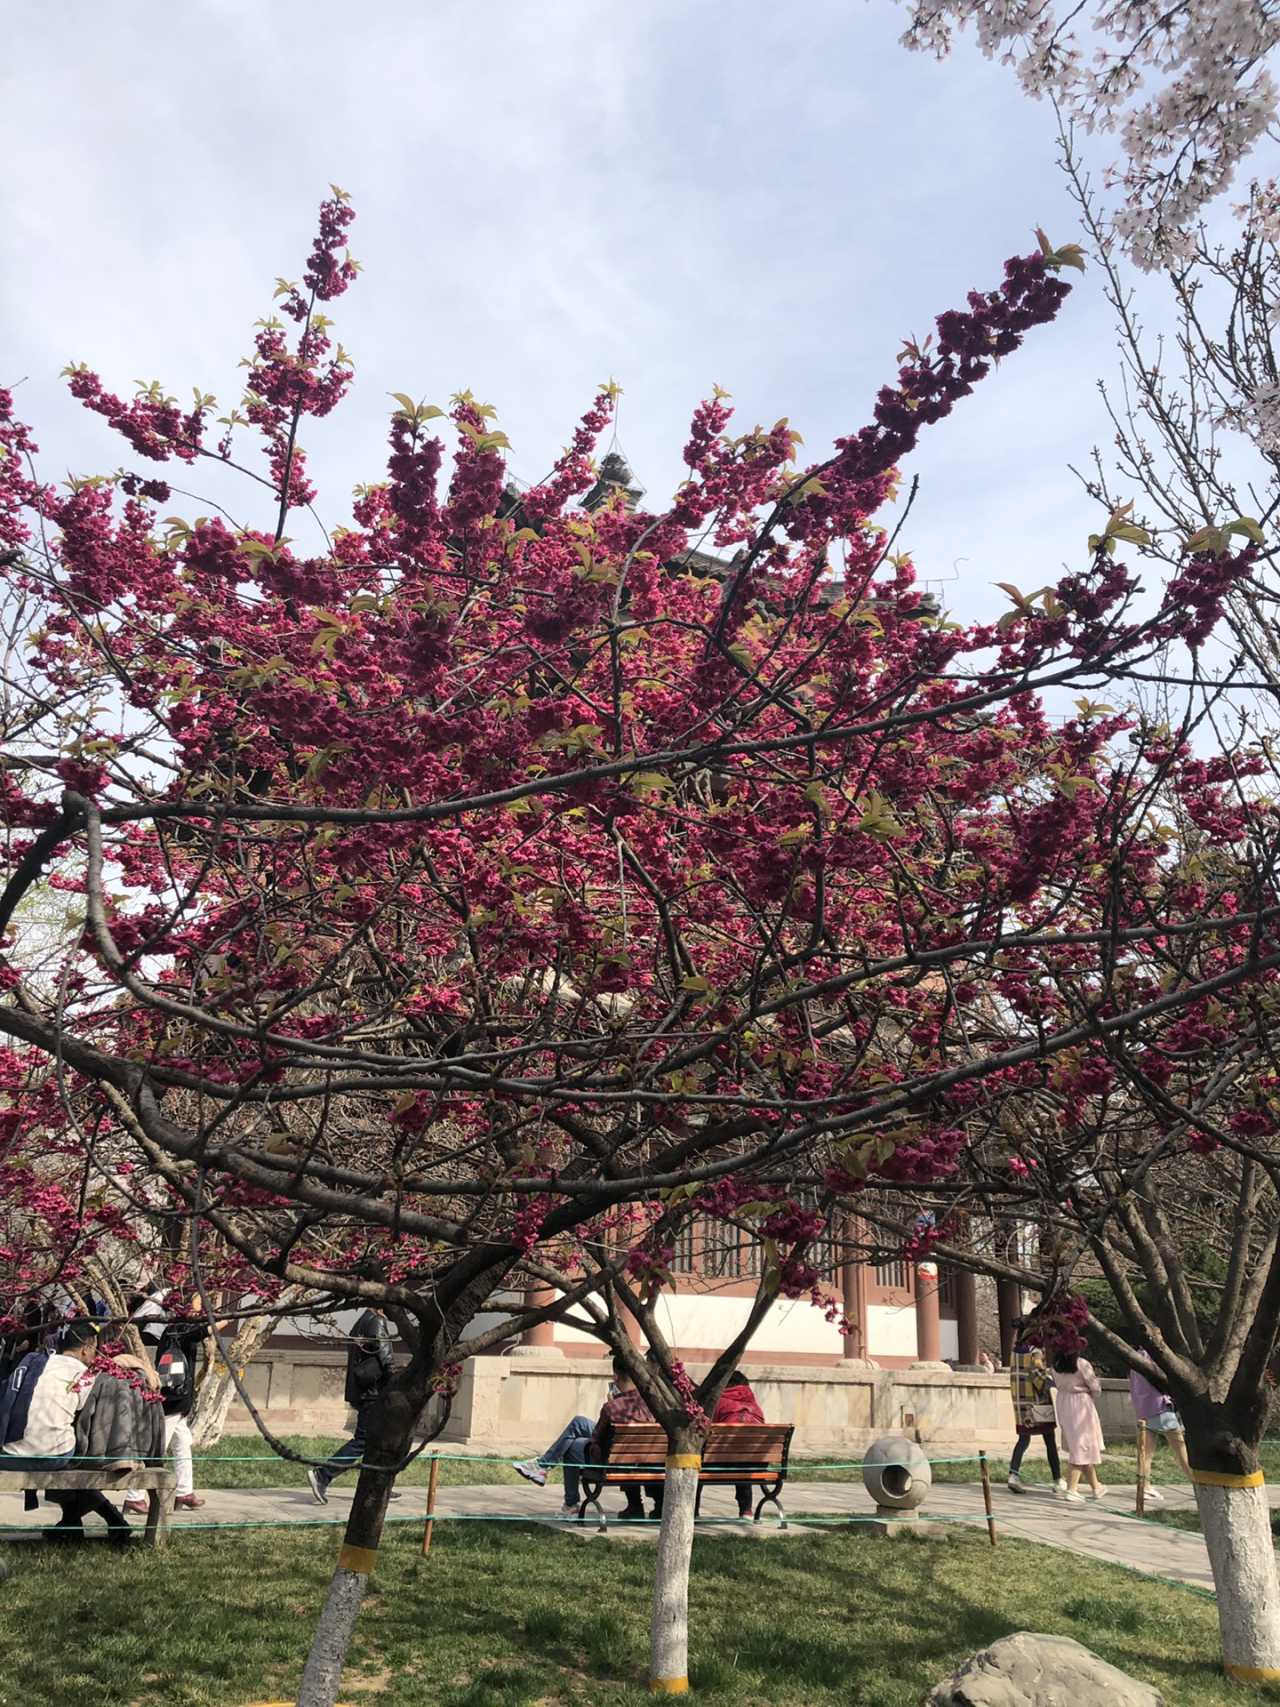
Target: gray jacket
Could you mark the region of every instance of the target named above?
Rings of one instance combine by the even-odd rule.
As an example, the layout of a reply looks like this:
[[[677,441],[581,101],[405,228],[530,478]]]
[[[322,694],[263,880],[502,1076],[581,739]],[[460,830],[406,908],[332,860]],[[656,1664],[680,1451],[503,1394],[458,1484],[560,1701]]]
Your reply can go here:
[[[159,1400],[149,1401],[130,1384],[103,1372],[97,1376],[77,1417],[75,1428],[75,1456],[101,1461],[129,1459],[151,1462],[162,1460],[165,1454],[163,1405]]]

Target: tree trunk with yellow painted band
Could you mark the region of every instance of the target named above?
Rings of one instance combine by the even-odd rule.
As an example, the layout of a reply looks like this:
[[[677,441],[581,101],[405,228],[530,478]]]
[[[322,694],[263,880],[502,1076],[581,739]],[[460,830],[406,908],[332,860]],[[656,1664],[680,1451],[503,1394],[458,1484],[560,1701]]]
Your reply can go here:
[[[1280,1590],[1266,1489],[1260,1477],[1196,1472],[1196,1494],[1202,1530],[1215,1583],[1224,1667],[1229,1675],[1242,1682],[1280,1681]]]
[[[321,1614],[316,1626],[295,1707],[336,1707],[349,1645],[380,1544],[393,1478],[377,1465],[399,1463],[409,1450],[416,1408],[405,1394],[388,1394],[384,1410],[370,1430],[364,1465],[360,1470],[343,1542]]]
[[[688,1595],[695,1508],[701,1459],[701,1436],[687,1428],[669,1434],[669,1449],[664,1480],[663,1513],[658,1539],[651,1627],[650,1691],[655,1694],[680,1694],[688,1692]]]

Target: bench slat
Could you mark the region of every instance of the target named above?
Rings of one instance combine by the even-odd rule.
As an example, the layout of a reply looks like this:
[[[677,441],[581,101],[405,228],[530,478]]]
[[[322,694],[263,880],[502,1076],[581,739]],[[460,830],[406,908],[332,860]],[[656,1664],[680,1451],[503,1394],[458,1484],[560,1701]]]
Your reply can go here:
[[[9,1471],[0,1466],[0,1492],[49,1489],[76,1490],[99,1489],[109,1491],[134,1487],[164,1489],[171,1484],[176,1485],[176,1474],[171,1470],[155,1468],[142,1468],[106,1471],[96,1470],[29,1470]]]
[[[702,1480],[718,1482],[774,1480],[787,1461],[794,1425],[714,1424],[702,1448]],[[608,1482],[635,1481],[663,1475],[668,1447],[665,1431],[657,1424],[622,1424],[613,1431],[607,1465],[602,1474]]]

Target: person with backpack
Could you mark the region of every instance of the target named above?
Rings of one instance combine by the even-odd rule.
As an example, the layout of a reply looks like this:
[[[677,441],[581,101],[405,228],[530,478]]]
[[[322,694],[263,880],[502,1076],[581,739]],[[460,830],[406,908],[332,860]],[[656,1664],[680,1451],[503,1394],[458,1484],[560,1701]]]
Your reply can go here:
[[[335,1479],[362,1459],[373,1408],[390,1382],[393,1366],[389,1328],[380,1311],[371,1309],[363,1312],[353,1325],[350,1334],[344,1395],[346,1403],[357,1413],[354,1433],[325,1464],[307,1470],[307,1478],[316,1503],[327,1504],[327,1488]],[[389,1498],[398,1499],[400,1495],[393,1489]]]
[[[1015,1323],[1015,1342],[1009,1364],[1009,1375],[1016,1427],[1016,1443],[1010,1459],[1007,1487],[1014,1493],[1026,1492],[1028,1486],[1019,1475],[1023,1459],[1032,1437],[1042,1438],[1055,1488],[1060,1495],[1066,1492],[1056,1440],[1057,1420],[1053,1399],[1053,1383],[1037,1336],[1033,1316],[1022,1316]]]
[[[206,1322],[165,1319],[163,1312],[164,1291],[154,1292],[134,1309],[131,1317],[153,1359],[164,1409],[165,1455],[171,1459],[176,1481],[175,1509],[200,1509],[206,1501],[194,1492],[193,1443],[188,1419],[194,1406],[196,1360],[210,1333]],[[132,1489],[125,1495],[124,1511],[144,1516],[149,1508],[145,1491]]]

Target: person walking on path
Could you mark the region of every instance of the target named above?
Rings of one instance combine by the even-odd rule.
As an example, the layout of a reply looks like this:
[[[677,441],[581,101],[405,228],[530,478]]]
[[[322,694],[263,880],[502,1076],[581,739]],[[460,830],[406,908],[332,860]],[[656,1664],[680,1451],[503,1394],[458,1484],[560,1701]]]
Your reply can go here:
[[[206,1501],[194,1492],[193,1443],[188,1420],[195,1402],[196,1359],[209,1336],[208,1322],[167,1319],[164,1306],[165,1291],[156,1291],[136,1305],[130,1319],[139,1329],[140,1335],[154,1362],[159,1381],[165,1419],[165,1449],[172,1462],[176,1483],[175,1509],[195,1509],[202,1508]],[[131,1489],[125,1497],[124,1511],[145,1516],[149,1507],[144,1491]],[[229,1324],[218,1322],[220,1332]]]
[[[1022,1461],[1032,1437],[1043,1439],[1050,1470],[1056,1488],[1060,1493],[1066,1490],[1057,1448],[1056,1432],[1057,1422],[1053,1403],[1052,1384],[1041,1347],[1032,1341],[1030,1319],[1022,1316],[1015,1325],[1016,1338],[1009,1366],[1010,1389],[1015,1415],[1017,1439],[1011,1458],[1007,1487],[1016,1494],[1028,1490],[1020,1475]]]
[[[351,1329],[344,1394],[346,1404],[357,1412],[354,1433],[325,1464],[308,1469],[307,1478],[316,1503],[327,1504],[327,1489],[334,1479],[362,1460],[373,1408],[390,1381],[393,1367],[389,1328],[380,1311],[369,1309],[360,1315]],[[399,1499],[399,1493],[393,1489],[388,1498]]]
[[[1068,1461],[1067,1486],[1061,1497],[1076,1504],[1084,1501],[1077,1487],[1083,1473],[1096,1500],[1104,1497],[1107,1491],[1099,1482],[1096,1467],[1101,1461],[1105,1444],[1096,1399],[1101,1390],[1100,1381],[1090,1363],[1074,1353],[1060,1352],[1055,1356],[1053,1382],[1057,1397],[1057,1413]]]
[[[1138,1473],[1140,1480],[1145,1481],[1145,1502],[1150,1503],[1163,1503],[1163,1495],[1149,1481],[1156,1438],[1163,1436],[1184,1474],[1190,1481],[1191,1473],[1181,1420],[1170,1397],[1159,1390],[1136,1371],[1131,1371],[1129,1379],[1131,1402],[1136,1420],[1147,1425],[1138,1431]]]

